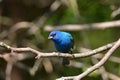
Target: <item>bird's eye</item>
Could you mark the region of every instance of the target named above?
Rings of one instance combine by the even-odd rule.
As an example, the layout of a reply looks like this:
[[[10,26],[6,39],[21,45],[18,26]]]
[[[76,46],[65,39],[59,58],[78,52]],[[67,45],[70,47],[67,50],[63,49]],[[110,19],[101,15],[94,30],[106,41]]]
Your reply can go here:
[[[51,35],[54,37],[56,36],[56,33]]]

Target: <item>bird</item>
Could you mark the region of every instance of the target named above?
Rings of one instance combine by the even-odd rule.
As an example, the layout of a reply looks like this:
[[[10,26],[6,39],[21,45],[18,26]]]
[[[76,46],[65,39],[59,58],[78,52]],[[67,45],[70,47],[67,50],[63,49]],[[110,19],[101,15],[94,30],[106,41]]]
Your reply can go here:
[[[64,53],[71,53],[72,52],[71,49],[73,49],[74,44],[74,40],[71,34],[70,33],[58,30],[54,30],[52,31],[51,31],[48,37],[48,39],[51,39],[54,43],[55,47],[57,51],[57,52]],[[63,58],[62,60],[62,64],[65,65],[69,65],[70,64],[70,60],[69,62],[68,58]]]

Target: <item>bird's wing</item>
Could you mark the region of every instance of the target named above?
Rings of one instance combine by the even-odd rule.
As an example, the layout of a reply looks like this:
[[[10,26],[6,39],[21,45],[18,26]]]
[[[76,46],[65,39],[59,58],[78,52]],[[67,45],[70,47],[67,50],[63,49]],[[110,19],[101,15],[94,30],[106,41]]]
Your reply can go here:
[[[74,40],[71,34],[66,32],[61,32],[64,34],[62,35],[66,35],[63,37],[68,37],[66,38],[70,39],[71,43],[71,47],[73,50],[74,44]]]
[[[74,46],[74,39],[71,39],[72,44],[71,42],[72,47],[71,47],[73,50]]]
[[[71,47],[73,50],[74,46],[74,40],[71,34],[68,34],[71,41]]]

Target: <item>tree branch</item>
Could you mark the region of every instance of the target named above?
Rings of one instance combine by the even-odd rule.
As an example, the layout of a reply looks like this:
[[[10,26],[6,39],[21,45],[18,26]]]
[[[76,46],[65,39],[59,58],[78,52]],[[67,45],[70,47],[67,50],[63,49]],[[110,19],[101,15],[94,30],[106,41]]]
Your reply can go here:
[[[72,54],[67,53],[63,53],[59,54],[55,52],[51,53],[46,53],[40,52],[34,49],[28,47],[26,48],[15,48],[8,45],[2,42],[0,42],[0,46],[2,46],[10,50],[18,52],[23,52],[27,51],[37,54],[36,58],[47,57],[61,57],[74,58],[81,58],[91,56],[97,54],[99,52],[101,52],[112,47],[115,43],[116,42],[110,43],[108,44],[93,50],[89,52],[81,53],[77,53],[70,55]]]
[[[60,53],[62,54],[55,53],[57,52],[51,53],[46,53],[40,52],[34,49],[28,47],[26,48],[15,48],[8,45],[2,42],[0,42],[0,46],[4,47],[10,50],[12,51],[10,52],[25,52],[26,51],[31,52],[35,54],[37,54],[37,58],[46,57],[60,57],[75,58],[81,58],[91,56],[97,54],[97,53],[105,50],[111,48],[99,62],[90,68],[89,68],[84,72],[81,74],[77,76],[65,77],[59,78],[63,80],[63,79],[65,80],[68,79],[66,80],[71,79],[72,79],[76,80],[77,78],[77,80],[82,78],[86,76],[90,73],[102,66],[108,59],[116,49],[117,48],[119,47],[120,43],[120,39],[116,42],[110,43],[108,44],[93,50],[88,52],[82,53],[77,53],[70,55],[72,54]],[[0,56],[3,58],[4,58],[2,55]],[[13,54],[9,54],[9,55],[13,55],[14,56]]]
[[[120,45],[120,38],[115,44],[105,55],[98,63],[93,66],[89,68],[84,72],[81,74],[76,76],[64,77],[57,79],[55,80],[81,80],[81,79],[89,74],[102,66],[110,57],[113,53]]]
[[[44,26],[44,30],[47,31],[58,30],[62,30],[75,31],[84,30],[97,29],[102,29],[116,27],[120,27],[120,20],[116,20],[118,21],[104,22],[99,23],[85,24],[81,25],[77,24],[79,25],[71,24],[66,25],[54,26],[48,25]]]

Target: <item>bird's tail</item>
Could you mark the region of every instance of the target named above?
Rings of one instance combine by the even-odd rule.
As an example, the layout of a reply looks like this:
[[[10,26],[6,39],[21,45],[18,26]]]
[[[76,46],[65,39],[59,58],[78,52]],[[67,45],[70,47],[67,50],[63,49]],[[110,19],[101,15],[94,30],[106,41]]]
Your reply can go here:
[[[69,65],[70,63],[70,62],[67,58],[63,58],[62,64],[65,65]]]

